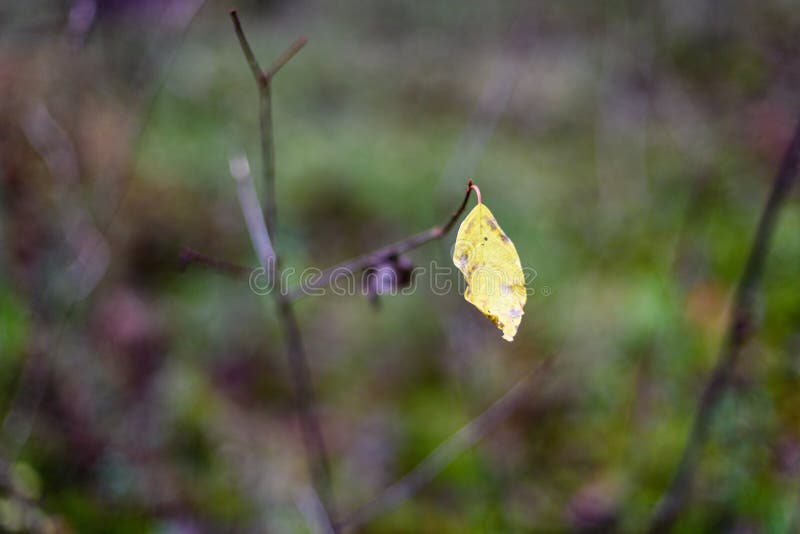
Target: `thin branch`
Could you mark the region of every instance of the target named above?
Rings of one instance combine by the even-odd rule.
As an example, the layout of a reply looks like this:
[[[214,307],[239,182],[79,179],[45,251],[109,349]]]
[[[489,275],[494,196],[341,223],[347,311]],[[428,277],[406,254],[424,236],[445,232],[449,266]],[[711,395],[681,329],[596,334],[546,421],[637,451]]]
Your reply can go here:
[[[220,259],[214,258],[188,247],[183,247],[180,254],[179,260],[183,269],[191,265],[196,265],[201,266],[222,274],[238,278],[250,271],[249,268]]]
[[[287,298],[292,301],[300,299],[317,289],[324,288],[333,283],[336,279],[377,265],[389,258],[398,256],[434,240],[440,239],[449,232],[465,209],[473,187],[473,182],[470,178],[462,203],[452,215],[444,226],[436,226],[392,244],[380,248],[336,265],[327,269],[318,277],[303,283],[298,287],[289,292]]]
[[[275,236],[277,232],[277,211],[275,187],[275,179],[276,173],[273,128],[271,84],[267,83],[259,86],[259,121],[263,175],[265,187],[264,193],[265,197],[265,218],[268,229]]]
[[[239,170],[240,199],[252,240],[261,260],[265,253],[266,244],[270,244],[268,257],[272,263],[262,262],[262,267],[279,269],[279,257],[272,247],[268,237],[276,235],[275,162],[271,100],[271,80],[275,73],[289,61],[306,43],[306,38],[299,38],[277,59],[268,73],[263,72],[252,51],[235,10],[230,13],[236,34],[259,89],[260,129],[263,175],[265,186],[265,210],[262,217],[248,167],[235,168],[232,161],[231,171],[235,176]],[[327,517],[335,517],[334,513],[329,460],[320,425],[314,410],[314,399],[311,375],[301,333],[291,302],[285,298],[281,291],[273,291],[273,296],[278,307],[279,316],[287,343],[287,356],[311,479],[316,489]]]
[[[278,305],[279,315],[287,340],[287,357],[295,392],[295,400],[299,414],[304,444],[309,455],[309,466],[311,477],[319,487],[320,492],[328,501],[330,510],[330,465],[319,423],[314,412],[314,398],[310,372],[300,330],[290,301],[284,298],[280,291],[272,292]],[[231,174],[236,178],[240,204],[252,242],[261,266],[267,270],[268,276],[272,277],[278,261],[267,231],[249,170],[246,157],[241,156],[230,159]]]
[[[236,10],[230,10],[230,14],[239,43],[248,64],[254,77],[259,84],[265,83],[265,76],[253,52],[245,35]]]
[[[288,348],[287,356],[295,392],[295,397],[305,449],[309,457],[309,468],[311,476],[329,517],[334,517],[333,498],[330,463],[322,431],[314,407],[316,403],[308,360],[300,329],[291,303],[279,292],[273,292],[276,297],[281,323],[287,339]]]
[[[308,41],[306,37],[299,37],[277,58],[268,71],[263,70],[257,60],[242,27],[237,11],[233,9],[230,14],[239,43],[258,88],[259,96],[259,119],[263,174],[265,186],[264,197],[264,216],[267,227],[272,235],[276,235],[277,210],[275,192],[275,160],[271,92],[271,80],[280,69],[299,52]]]
[[[274,236],[277,232],[277,208],[275,184],[276,168],[276,159],[274,145],[272,106],[272,79],[275,75],[307,42],[306,37],[300,37],[281,54],[268,71],[260,73],[256,80],[259,92],[259,121],[263,175],[265,187],[265,218],[268,229]]]
[[[263,73],[268,83],[273,76],[307,44],[308,40],[305,36],[300,36],[277,58],[268,71]]]
[[[239,201],[259,264],[266,269],[273,267],[276,257],[258,199],[251,174],[248,160],[243,154],[229,159],[230,174],[236,179]]]
[[[408,237],[332,267],[323,272],[321,278],[305,284],[295,289],[288,294],[287,299],[291,301],[297,300],[306,295],[306,291],[324,287],[331,284],[337,278],[347,272],[356,272],[379,264],[388,258],[400,255],[419,247],[433,240],[441,238],[448,233],[465,209],[470,195],[470,188],[473,184],[471,179],[467,187],[467,192],[461,204],[444,226],[438,226]],[[182,265],[198,265],[228,276],[240,277],[251,270],[247,267],[243,266],[221,259],[206,255],[189,247],[183,247],[179,259]]]
[[[480,441],[486,434],[511,415],[520,402],[526,398],[532,385],[541,374],[553,361],[552,357],[541,362],[481,414],[443,442],[407,474],[391,485],[373,500],[351,514],[339,526],[344,530],[354,529],[368,522],[377,516],[394,508],[413,495],[426,485],[450,464],[457,457]]]
[[[694,476],[716,407],[729,385],[731,377],[743,347],[755,329],[753,309],[771,239],[780,209],[789,193],[797,174],[800,157],[800,122],[798,122],[791,142],[784,155],[783,160],[760,218],[747,262],[736,291],[725,340],[720,352],[716,365],[704,388],[686,444],[671,483],[657,506],[649,528],[651,533],[668,531],[686,504],[691,493]]]

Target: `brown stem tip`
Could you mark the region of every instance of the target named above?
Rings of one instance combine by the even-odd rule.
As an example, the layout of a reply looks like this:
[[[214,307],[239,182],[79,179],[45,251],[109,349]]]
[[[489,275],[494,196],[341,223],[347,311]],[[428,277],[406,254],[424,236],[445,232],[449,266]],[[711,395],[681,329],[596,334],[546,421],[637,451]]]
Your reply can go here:
[[[478,204],[482,204],[482,199],[481,192],[478,186],[474,184],[472,180],[470,178],[468,189],[470,190],[474,190],[477,196]]]

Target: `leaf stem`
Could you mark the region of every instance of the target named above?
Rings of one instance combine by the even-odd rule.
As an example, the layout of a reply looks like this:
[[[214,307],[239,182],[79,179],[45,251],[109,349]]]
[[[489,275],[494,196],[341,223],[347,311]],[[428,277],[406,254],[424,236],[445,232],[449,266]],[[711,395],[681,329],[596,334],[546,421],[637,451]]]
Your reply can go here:
[[[478,204],[482,204],[482,198],[480,190],[478,186],[473,183],[471,179],[470,180],[469,185],[469,189],[473,190],[476,192]]]

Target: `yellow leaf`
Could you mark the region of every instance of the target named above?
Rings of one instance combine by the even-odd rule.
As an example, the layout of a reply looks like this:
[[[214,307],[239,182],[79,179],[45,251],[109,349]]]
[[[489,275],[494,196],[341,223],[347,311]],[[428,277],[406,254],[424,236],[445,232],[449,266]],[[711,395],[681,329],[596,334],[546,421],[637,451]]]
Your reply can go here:
[[[466,217],[459,228],[454,248],[453,261],[465,277],[468,286],[465,292],[465,299],[476,307],[494,323],[503,333],[503,340],[512,341],[517,332],[522,316],[527,297],[524,278],[519,257],[513,244],[502,230],[491,212],[483,203],[478,203]]]

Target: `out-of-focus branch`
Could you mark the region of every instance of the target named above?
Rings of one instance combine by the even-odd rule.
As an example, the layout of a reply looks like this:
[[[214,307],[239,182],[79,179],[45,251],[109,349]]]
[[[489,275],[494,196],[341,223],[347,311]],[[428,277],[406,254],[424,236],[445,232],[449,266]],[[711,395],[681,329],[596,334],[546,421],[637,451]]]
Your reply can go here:
[[[310,372],[300,330],[290,301],[285,298],[280,291],[273,291],[287,343],[287,357],[295,394],[295,400],[299,414],[304,443],[308,456],[310,474],[313,481],[329,500],[331,495],[330,480],[330,466],[320,426],[314,411],[314,397]],[[272,278],[278,259],[272,246],[245,157],[241,156],[231,160],[230,171],[237,180],[240,204],[249,234],[260,264]]]
[[[263,174],[265,185],[264,198],[265,213],[264,217],[270,233],[275,236],[276,229],[275,162],[271,95],[271,81],[274,76],[307,42],[306,37],[299,37],[278,57],[267,72],[262,69],[255,56],[244,32],[236,10],[232,10],[230,14],[239,43],[258,87],[259,97],[259,116]]]
[[[56,333],[45,342],[46,347],[37,348],[27,357],[7,412],[3,416],[0,428],[0,455],[8,462],[13,462],[29,438],[35,417],[45,393],[49,379],[50,366],[57,353],[69,319],[78,303],[93,291],[106,272],[109,262],[109,249],[106,239],[89,214],[81,205],[78,192],[80,177],[77,155],[74,144],[68,133],[53,117],[44,102],[39,102],[22,122],[21,127],[31,145],[45,163],[52,180],[55,198],[59,199],[54,208],[64,235],[64,242],[71,259],[64,273],[68,281],[67,286],[73,288],[66,301],[61,321]],[[33,299],[41,317],[47,317],[54,304],[52,290],[55,277],[50,277],[42,292],[43,298]]]
[[[263,73],[268,82],[273,76],[307,44],[308,40],[305,36],[300,36],[279,56],[271,66],[269,70]]]
[[[357,272],[378,265],[389,258],[398,256],[434,240],[439,239],[447,235],[464,211],[468,201],[473,183],[471,178],[468,182],[464,200],[443,226],[436,226],[419,233],[338,264],[325,270],[319,278],[306,282],[289,292],[286,298],[290,301],[298,300],[307,295],[309,291],[326,287],[345,274]],[[230,262],[205,255],[190,248],[184,247],[181,254],[181,261],[185,264],[196,264],[226,274],[236,276],[244,275],[249,269]]]
[[[442,471],[457,457],[480,441],[486,434],[511,415],[520,402],[530,394],[530,388],[554,360],[550,357],[540,363],[497,400],[486,410],[443,442],[407,474],[391,485],[373,500],[346,517],[338,526],[343,530],[355,529],[398,505],[416,493]]]
[[[250,271],[249,268],[223,260],[217,259],[207,255],[188,247],[183,247],[180,254],[179,260],[182,267],[186,267],[190,265],[196,265],[201,266],[222,274],[238,278]]]
[[[248,64],[255,79],[260,82],[264,75],[262,70],[254,54],[244,33],[238,14],[236,10],[230,11],[230,15],[234,25],[234,29],[241,48]]]
[[[241,208],[256,255],[260,266],[267,269],[273,265],[276,259],[276,255],[272,245],[269,233],[258,200],[250,170],[249,162],[246,156],[240,155],[229,159],[230,174],[236,179],[238,197]]]
[[[243,179],[238,179],[240,199],[253,243],[262,265],[270,273],[270,269],[280,270],[279,256],[271,246],[270,235],[275,236],[276,226],[275,178],[275,165],[271,103],[271,81],[276,72],[286,64],[307,42],[304,38],[298,39],[278,58],[268,73],[262,70],[243,31],[237,12],[233,10],[230,14],[241,46],[259,88],[260,124],[263,175],[265,183],[266,208],[262,217],[258,201],[249,171],[242,163],[238,169],[232,163],[231,171],[234,175],[238,172]],[[315,402],[310,371],[301,333],[291,302],[287,300],[281,291],[272,291],[287,344],[287,356],[311,479],[327,517],[335,518],[334,512],[329,460],[323,436],[314,408]]]
[[[316,491],[311,487],[307,487],[304,491],[295,493],[295,503],[311,529],[316,534],[331,534],[335,532],[334,527]]]
[[[783,160],[762,213],[744,270],[735,293],[725,341],[720,351],[716,365],[707,381],[699,401],[697,411],[682,455],[671,482],[657,506],[649,528],[651,533],[668,531],[688,501],[702,448],[706,440],[715,409],[729,385],[732,374],[744,345],[755,329],[753,308],[773,232],[781,206],[788,195],[798,172],[798,164],[800,160],[800,122],[798,122],[791,142],[784,155]]]
[[[288,300],[297,300],[317,289],[327,287],[340,277],[377,265],[389,258],[398,256],[434,240],[442,238],[448,233],[465,209],[472,189],[473,182],[470,178],[467,185],[466,193],[461,204],[443,226],[436,226],[392,244],[386,246],[341,263],[327,269],[318,277],[302,284],[288,293]]]

